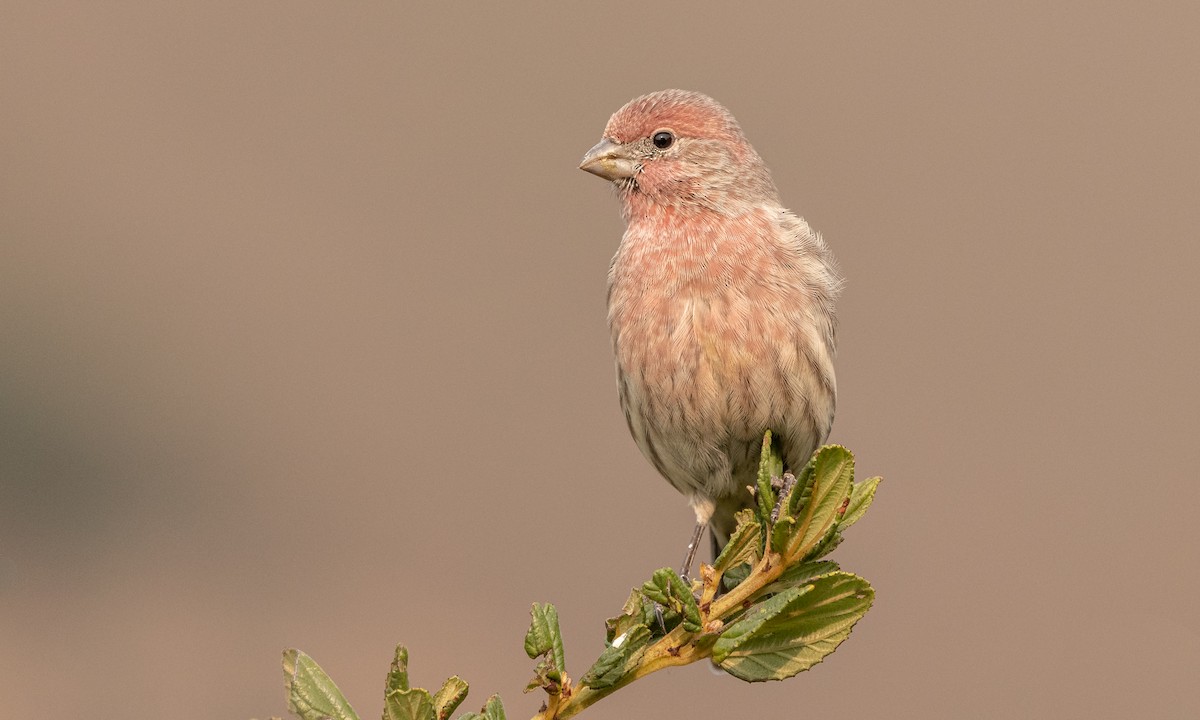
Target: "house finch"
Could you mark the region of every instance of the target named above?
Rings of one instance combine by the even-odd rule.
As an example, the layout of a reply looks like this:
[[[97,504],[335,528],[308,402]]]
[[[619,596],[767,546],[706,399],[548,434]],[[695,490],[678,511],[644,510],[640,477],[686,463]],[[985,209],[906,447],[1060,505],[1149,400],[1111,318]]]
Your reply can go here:
[[[608,316],[616,362],[619,398],[632,436],[645,457],[690,503],[698,523],[681,574],[688,574],[703,529],[710,526],[716,553],[735,527],[735,513],[753,501],[746,487],[754,484],[763,434],[768,428],[780,439],[786,466],[799,469],[829,434],[835,410],[835,300],[842,284],[832,252],[806,221],[782,206],[769,171],[728,110],[705,94],[667,89],[633,99],[610,118],[601,141],[585,154],[579,168],[614,182],[627,226],[608,275]]]

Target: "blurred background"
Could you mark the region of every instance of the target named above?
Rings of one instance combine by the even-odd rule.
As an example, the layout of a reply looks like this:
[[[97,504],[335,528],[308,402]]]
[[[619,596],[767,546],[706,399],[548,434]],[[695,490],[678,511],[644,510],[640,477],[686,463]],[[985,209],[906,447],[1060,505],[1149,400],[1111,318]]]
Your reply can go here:
[[[693,521],[684,502],[637,453],[617,405],[604,307],[605,273],[623,228],[611,190],[575,167],[614,111],[632,96],[671,86],[704,91],[730,107],[772,169],[785,201],[828,238],[849,280],[840,308],[839,411],[832,438],[856,452],[860,477],[886,476],[872,511],[834,557],[875,584],[878,602],[835,656],[791,682],[748,686],[694,666],[649,677],[589,710],[587,717],[1041,717],[1197,717],[1200,641],[1196,470],[1200,149],[1200,9],[1187,3],[834,4],[750,6],[611,2],[596,10],[541,4],[89,3],[6,1],[0,9],[0,694],[9,717],[247,718],[286,714],[279,659],[284,647],[301,647],[329,671],[364,718],[378,716],[387,666],[397,641],[411,647],[414,682],[432,688],[454,672],[471,682],[470,710],[500,691],[513,718],[532,716],[541,698],[520,694],[532,670],[521,649],[531,601],[553,601],[561,611],[569,673],[578,678],[602,648],[603,622],[655,568],[677,563]]]

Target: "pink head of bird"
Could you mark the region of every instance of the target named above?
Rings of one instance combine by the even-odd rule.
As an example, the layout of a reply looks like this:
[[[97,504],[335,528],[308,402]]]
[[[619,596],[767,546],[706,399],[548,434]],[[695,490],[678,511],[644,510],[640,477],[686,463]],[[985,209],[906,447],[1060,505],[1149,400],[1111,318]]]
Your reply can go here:
[[[579,168],[615,183],[629,219],[669,208],[678,211],[705,211],[726,212],[736,207],[765,202],[778,202],[778,195],[765,164],[746,139],[733,115],[715,100],[701,93],[679,90],[664,90],[633,99],[610,117],[602,140],[586,154]]]

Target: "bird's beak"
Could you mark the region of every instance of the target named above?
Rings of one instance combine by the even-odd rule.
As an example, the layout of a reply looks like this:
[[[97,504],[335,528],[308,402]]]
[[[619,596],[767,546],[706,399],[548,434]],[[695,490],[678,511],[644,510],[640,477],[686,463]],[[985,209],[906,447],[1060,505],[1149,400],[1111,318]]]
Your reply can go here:
[[[609,139],[605,138],[586,153],[578,167],[583,170],[608,180],[613,181],[633,177],[637,171],[637,164],[630,155],[628,148]]]

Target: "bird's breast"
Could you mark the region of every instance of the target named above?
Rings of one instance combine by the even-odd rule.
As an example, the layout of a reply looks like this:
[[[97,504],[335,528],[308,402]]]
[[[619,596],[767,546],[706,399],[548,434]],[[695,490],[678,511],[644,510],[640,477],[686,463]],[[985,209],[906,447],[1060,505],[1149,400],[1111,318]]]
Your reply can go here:
[[[609,317],[619,371],[636,386],[648,409],[672,417],[708,417],[727,423],[729,414],[754,401],[734,402],[736,396],[752,393],[758,376],[777,364],[766,338],[794,336],[796,330],[787,326],[797,315],[795,306],[804,296],[778,279],[780,268],[767,221],[757,216],[734,222],[712,219],[699,223],[670,223],[648,227],[631,226],[614,261],[610,277]]]

